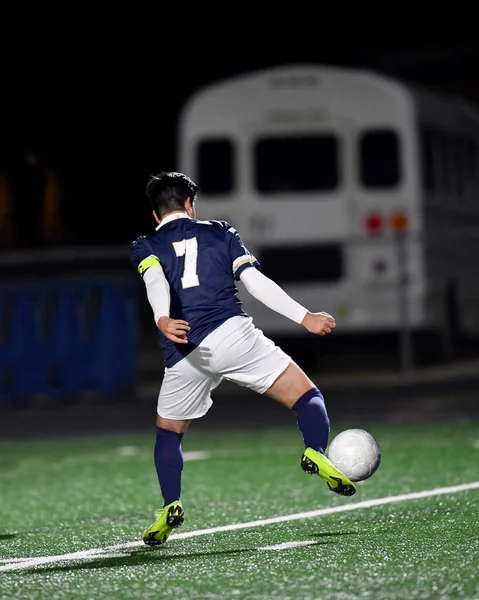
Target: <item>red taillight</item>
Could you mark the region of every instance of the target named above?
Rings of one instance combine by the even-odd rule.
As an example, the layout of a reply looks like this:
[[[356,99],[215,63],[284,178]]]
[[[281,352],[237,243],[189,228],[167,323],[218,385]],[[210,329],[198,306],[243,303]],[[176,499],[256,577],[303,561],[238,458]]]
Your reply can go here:
[[[372,213],[366,216],[365,225],[369,233],[373,234],[377,234],[382,230],[384,223],[383,219],[379,213]]]
[[[409,226],[409,220],[407,214],[402,211],[397,211],[386,219],[378,212],[373,212],[366,215],[364,223],[366,229],[369,234],[379,234],[386,228],[391,229],[396,232],[405,232]]]

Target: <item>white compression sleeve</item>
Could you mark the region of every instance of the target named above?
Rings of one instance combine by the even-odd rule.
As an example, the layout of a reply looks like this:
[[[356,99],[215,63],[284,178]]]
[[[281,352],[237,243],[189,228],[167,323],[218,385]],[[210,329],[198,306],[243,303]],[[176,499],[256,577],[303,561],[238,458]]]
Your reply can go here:
[[[273,310],[299,324],[301,323],[308,311],[293,299],[278,285],[255,268],[247,268],[241,273],[240,278],[249,293],[258,300]]]
[[[144,273],[143,278],[146,287],[148,300],[150,304],[154,314],[155,323],[157,324],[160,317],[165,316],[169,316],[170,312],[170,291],[168,282],[164,274],[162,267],[158,265],[149,267]]]

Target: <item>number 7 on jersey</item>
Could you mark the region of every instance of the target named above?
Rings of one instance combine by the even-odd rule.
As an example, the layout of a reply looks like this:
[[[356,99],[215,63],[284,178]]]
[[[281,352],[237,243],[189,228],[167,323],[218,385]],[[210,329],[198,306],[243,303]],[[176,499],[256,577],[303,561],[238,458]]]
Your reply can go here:
[[[197,272],[198,248],[197,237],[192,237],[194,238],[185,239],[181,241],[172,243],[177,257],[185,256],[184,270],[181,278],[182,288],[188,288],[194,287],[200,285],[200,283]]]

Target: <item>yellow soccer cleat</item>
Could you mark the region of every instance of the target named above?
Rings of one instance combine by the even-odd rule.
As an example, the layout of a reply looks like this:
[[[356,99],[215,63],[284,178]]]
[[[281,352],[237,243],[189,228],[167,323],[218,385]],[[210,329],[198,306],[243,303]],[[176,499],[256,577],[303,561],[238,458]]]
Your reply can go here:
[[[311,448],[306,448],[301,459],[301,466],[304,471],[309,474],[317,474],[326,482],[330,490],[344,496],[351,496],[355,494],[356,488],[346,475],[336,468],[327,457]]]
[[[145,532],[143,536],[143,540],[146,545],[153,546],[160,545],[166,542],[173,529],[180,526],[184,521],[184,511],[180,501],[175,501],[166,506],[157,513],[157,519]]]

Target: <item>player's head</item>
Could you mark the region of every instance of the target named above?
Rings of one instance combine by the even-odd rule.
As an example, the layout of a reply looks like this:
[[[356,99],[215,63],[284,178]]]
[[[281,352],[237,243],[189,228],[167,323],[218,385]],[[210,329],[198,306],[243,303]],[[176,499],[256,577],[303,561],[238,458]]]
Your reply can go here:
[[[151,176],[146,186],[146,193],[152,207],[155,218],[158,222],[167,214],[176,211],[185,211],[190,217],[195,218],[195,208],[194,204],[197,196],[198,187],[191,179],[182,173],[174,172],[162,172],[158,174]]]

